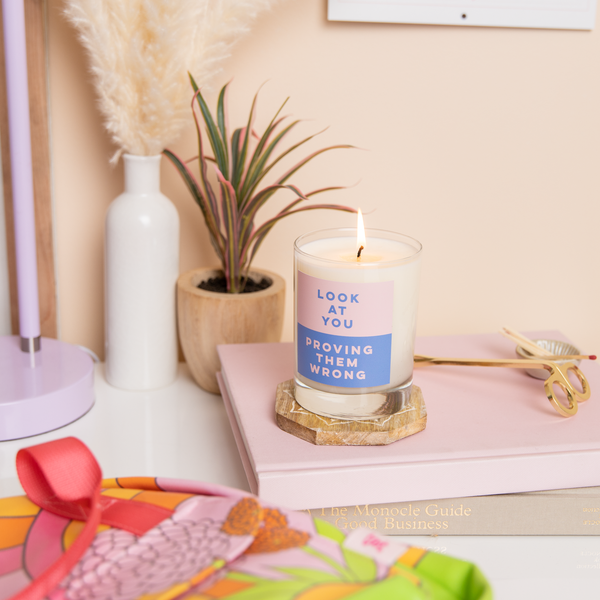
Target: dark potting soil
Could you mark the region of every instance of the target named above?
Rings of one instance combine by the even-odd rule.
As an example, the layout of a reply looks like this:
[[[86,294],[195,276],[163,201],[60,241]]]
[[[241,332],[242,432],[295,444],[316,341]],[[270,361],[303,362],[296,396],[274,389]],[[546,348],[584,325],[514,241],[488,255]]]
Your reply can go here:
[[[214,277],[200,283],[197,287],[209,291],[220,293],[227,293],[227,283],[225,277]],[[241,293],[250,293],[260,291],[271,286],[271,281],[264,277],[259,282],[249,277],[246,281],[245,285]]]

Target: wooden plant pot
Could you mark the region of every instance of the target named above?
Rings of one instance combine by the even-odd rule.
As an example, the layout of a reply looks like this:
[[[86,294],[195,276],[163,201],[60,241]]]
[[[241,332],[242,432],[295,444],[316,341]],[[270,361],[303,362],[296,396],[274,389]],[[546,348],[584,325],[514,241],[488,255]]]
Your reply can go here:
[[[221,369],[216,347],[223,344],[280,342],[283,325],[285,290],[285,280],[277,274],[264,270],[250,270],[250,277],[261,279],[265,277],[273,282],[269,288],[257,292],[238,294],[218,293],[197,288],[198,284],[222,273],[218,268],[200,268],[184,273],[177,279],[178,328],[183,353],[192,375],[199,386],[212,393],[220,393],[215,373]]]

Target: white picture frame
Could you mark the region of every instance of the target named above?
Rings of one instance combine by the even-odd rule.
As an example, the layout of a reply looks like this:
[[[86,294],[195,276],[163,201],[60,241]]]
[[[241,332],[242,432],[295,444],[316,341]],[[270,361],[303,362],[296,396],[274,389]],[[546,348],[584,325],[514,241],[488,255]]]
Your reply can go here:
[[[333,21],[350,21],[470,26],[509,27],[586,30],[592,30],[595,24],[596,0],[467,0],[461,1],[451,0],[328,0],[328,20]]]

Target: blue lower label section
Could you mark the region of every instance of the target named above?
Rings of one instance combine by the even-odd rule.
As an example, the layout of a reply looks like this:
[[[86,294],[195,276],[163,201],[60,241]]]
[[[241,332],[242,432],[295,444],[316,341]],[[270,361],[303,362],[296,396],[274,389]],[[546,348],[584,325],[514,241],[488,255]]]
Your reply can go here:
[[[392,334],[376,336],[358,337],[337,336],[318,332],[297,323],[297,342],[298,370],[301,375],[316,382],[337,387],[356,388],[380,386],[390,384],[391,346]]]

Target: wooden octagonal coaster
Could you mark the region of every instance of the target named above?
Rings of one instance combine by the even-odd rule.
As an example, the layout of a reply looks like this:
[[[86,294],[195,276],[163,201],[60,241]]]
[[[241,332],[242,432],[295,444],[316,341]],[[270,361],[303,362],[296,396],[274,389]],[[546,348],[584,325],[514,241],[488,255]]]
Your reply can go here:
[[[293,435],[316,445],[386,445],[421,431],[426,428],[427,414],[421,389],[413,384],[409,400],[400,411],[395,414],[374,419],[355,421],[337,419],[321,416],[306,410],[296,402],[294,380],[289,380],[279,384],[277,388],[276,405],[276,417],[279,428]]]

